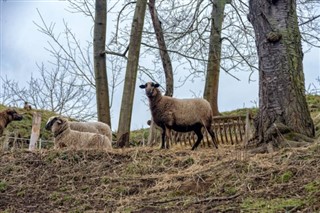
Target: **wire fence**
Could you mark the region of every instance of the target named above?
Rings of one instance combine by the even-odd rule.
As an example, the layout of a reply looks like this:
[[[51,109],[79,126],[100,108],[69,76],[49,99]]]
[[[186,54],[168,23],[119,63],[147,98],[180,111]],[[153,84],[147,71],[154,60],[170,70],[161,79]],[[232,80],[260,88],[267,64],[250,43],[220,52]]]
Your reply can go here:
[[[17,134],[13,132],[10,132],[6,135],[8,136],[1,137],[4,139],[1,139],[2,147],[5,150],[13,148],[28,148],[30,143],[30,138],[26,138],[15,136],[11,136]],[[39,138],[37,141],[37,148],[40,149],[51,147],[53,146],[54,142],[53,140],[47,140]]]
[[[253,121],[248,111],[246,116],[217,116],[213,118],[212,130],[214,130],[216,142],[219,144],[235,145],[244,143],[246,144],[250,136],[251,132],[251,128]],[[19,148],[30,148],[30,138],[25,138],[14,132],[10,132],[5,135],[0,139],[0,143],[2,143],[2,148],[5,150]],[[190,132],[184,133],[179,132],[171,131],[170,141],[171,145],[178,144],[184,146],[193,146],[193,145],[197,139],[197,137],[194,132]],[[34,148],[41,149],[46,149],[50,148],[54,146],[54,140],[43,139],[39,138],[36,143]],[[202,130],[204,136],[203,141],[200,145],[204,147],[212,147],[212,138],[210,137],[205,129]],[[148,139],[143,137],[141,141],[137,146],[146,146],[154,145],[155,142],[151,143],[150,134]],[[160,141],[160,134],[158,129],[151,140]],[[148,140],[147,144],[144,143]]]

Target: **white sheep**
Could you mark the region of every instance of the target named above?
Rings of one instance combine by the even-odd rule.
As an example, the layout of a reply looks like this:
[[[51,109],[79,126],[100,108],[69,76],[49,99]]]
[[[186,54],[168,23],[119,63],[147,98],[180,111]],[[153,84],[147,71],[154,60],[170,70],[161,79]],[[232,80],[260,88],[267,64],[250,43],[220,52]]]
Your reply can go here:
[[[213,145],[218,148],[213,130],[211,128],[212,120],[212,110],[209,102],[204,99],[197,98],[193,99],[180,99],[174,98],[167,96],[163,96],[158,88],[161,85],[151,82],[149,82],[143,85],[140,85],[140,88],[145,89],[146,94],[149,100],[150,109],[152,114],[153,120],[158,126],[162,128],[162,142],[161,147],[162,149],[166,147],[168,148],[168,144],[169,143],[165,144],[166,136],[170,135],[170,130],[172,129],[178,132],[187,132],[194,131],[197,136],[197,142],[193,145],[192,150],[195,150],[198,146],[203,138],[201,130],[204,126],[212,138]]]
[[[112,141],[112,132],[110,126],[102,122],[83,122],[69,121],[71,129],[76,131],[85,132],[98,133],[107,136],[110,141]],[[51,116],[48,121],[52,120],[60,116]]]
[[[112,132],[109,125],[106,124],[102,122],[77,122],[74,121],[70,122],[70,128],[73,130],[85,132],[98,133],[107,136],[110,141],[112,141]]]
[[[69,149],[77,150],[81,149],[85,150],[94,149],[100,149],[111,150],[112,148],[111,142],[108,137],[104,135],[96,133],[85,132],[75,131],[70,128],[70,124],[67,119],[60,117],[54,117],[53,119],[49,119],[45,127],[47,130],[51,130],[54,135],[54,140],[55,148],[63,148],[65,147]]]

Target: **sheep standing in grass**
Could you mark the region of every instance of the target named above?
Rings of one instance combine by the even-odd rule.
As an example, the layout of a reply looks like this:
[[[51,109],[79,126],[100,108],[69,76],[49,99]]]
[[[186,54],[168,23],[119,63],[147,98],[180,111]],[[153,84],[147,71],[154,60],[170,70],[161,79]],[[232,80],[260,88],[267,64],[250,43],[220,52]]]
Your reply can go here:
[[[106,124],[101,122],[83,122],[69,121],[70,127],[73,130],[83,132],[97,133],[100,134],[107,136],[110,141],[112,141],[112,132],[109,125]],[[51,119],[52,120],[59,117],[60,116],[53,116],[49,118],[48,123]]]
[[[166,147],[168,148],[168,143],[165,145],[166,135],[170,135],[170,130],[172,129],[178,132],[187,132],[194,131],[197,136],[197,142],[193,145],[192,150],[195,150],[198,146],[203,138],[201,130],[204,126],[212,138],[213,145],[218,148],[215,138],[215,134],[211,128],[212,120],[212,110],[209,102],[204,99],[197,98],[193,99],[180,99],[174,98],[167,96],[163,96],[158,88],[159,84],[149,82],[143,85],[140,85],[140,88],[145,89],[146,94],[149,100],[150,108],[154,122],[160,127],[162,128],[162,142],[161,147],[162,149]]]
[[[55,117],[49,119],[45,127],[47,130],[51,130],[54,135],[54,140],[55,148],[63,148],[65,147],[69,149],[77,150],[84,149],[82,150],[95,149],[100,149],[111,150],[112,148],[111,142],[107,136],[96,133],[82,132],[73,130],[70,128],[70,124],[67,119],[60,117]]]
[[[10,122],[15,121],[19,121],[23,119],[23,116],[16,112],[16,110],[11,108],[9,108],[5,110],[0,112],[0,138],[2,135],[4,130]]]

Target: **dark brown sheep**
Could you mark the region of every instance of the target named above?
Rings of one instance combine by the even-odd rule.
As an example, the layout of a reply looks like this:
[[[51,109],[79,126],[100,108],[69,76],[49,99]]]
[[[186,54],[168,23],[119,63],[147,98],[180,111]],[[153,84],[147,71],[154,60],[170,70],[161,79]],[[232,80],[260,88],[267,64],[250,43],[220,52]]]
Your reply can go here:
[[[165,143],[165,139],[166,135],[170,135],[170,130],[172,129],[178,132],[187,132],[194,131],[197,136],[197,142],[193,145],[192,150],[196,149],[200,143],[203,138],[203,136],[201,129],[204,126],[212,138],[213,145],[218,148],[215,138],[215,134],[211,128],[212,120],[212,110],[209,102],[204,99],[199,98],[189,99],[180,99],[174,98],[167,96],[163,96],[158,88],[159,84],[149,82],[143,85],[140,85],[140,88],[145,89],[146,94],[149,100],[150,109],[152,114],[153,120],[158,126],[162,128],[162,143],[161,148],[169,147]]]
[[[5,110],[0,112],[0,136],[2,136],[4,130],[11,121],[19,121],[23,119],[23,116],[16,112],[16,110],[11,108],[9,108]]]

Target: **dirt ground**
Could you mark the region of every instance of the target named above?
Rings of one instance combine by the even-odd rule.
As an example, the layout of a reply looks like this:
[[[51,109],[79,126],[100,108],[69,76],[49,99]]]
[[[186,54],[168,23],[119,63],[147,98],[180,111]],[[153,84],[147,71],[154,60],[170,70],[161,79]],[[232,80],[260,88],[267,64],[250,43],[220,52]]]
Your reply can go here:
[[[271,154],[250,154],[242,149],[231,146],[227,146],[216,149],[201,148],[196,151],[190,151],[188,147],[175,147],[169,150],[160,150],[156,148],[146,148],[142,147],[115,150],[109,153],[93,151],[62,151],[48,150],[33,152],[26,151],[0,152],[0,211],[5,212],[320,212],[320,141],[307,147],[299,148],[286,148]]]

